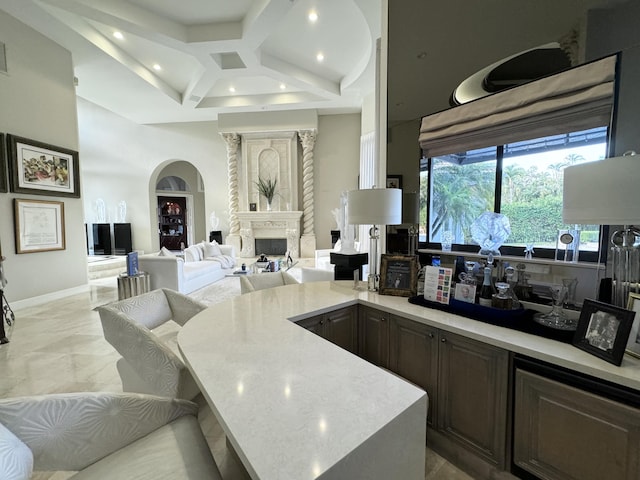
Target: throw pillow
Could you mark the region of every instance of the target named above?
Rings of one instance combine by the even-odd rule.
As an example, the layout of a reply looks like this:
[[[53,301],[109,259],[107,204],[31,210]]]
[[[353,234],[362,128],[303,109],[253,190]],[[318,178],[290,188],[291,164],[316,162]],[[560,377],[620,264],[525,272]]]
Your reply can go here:
[[[184,258],[185,262],[196,262],[201,260],[200,256],[200,252],[198,248],[196,246],[192,246],[187,248],[184,250]]]
[[[204,243],[205,257],[215,257],[223,254],[219,245],[216,241],[214,241],[209,243]]]
[[[18,438],[9,430],[0,423],[0,470],[3,474],[3,479],[10,480],[27,480],[31,478],[33,467],[33,455],[29,447]]]
[[[158,255],[159,256],[174,256],[176,255],[165,247],[162,247]]]
[[[194,246],[198,249],[200,260],[202,260],[206,257],[205,253],[205,249],[204,242],[201,242]]]

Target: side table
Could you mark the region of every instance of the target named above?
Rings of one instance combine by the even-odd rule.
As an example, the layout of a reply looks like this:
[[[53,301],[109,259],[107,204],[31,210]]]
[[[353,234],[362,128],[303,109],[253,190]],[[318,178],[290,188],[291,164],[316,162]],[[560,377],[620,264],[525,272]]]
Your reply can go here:
[[[120,274],[117,278],[118,290],[118,299],[121,300],[149,292],[150,288],[150,277],[148,273],[144,272],[140,272],[135,275],[128,275],[125,273]]]

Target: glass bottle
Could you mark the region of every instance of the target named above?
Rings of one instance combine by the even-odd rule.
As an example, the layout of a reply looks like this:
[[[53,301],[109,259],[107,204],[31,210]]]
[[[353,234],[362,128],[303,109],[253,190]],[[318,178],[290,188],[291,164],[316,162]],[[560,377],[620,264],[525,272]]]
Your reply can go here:
[[[517,281],[515,288],[515,293],[521,301],[531,301],[532,297],[532,288],[528,282],[528,274],[525,273],[525,268],[526,268],[524,264],[518,264],[517,268],[518,272]]]
[[[492,296],[492,302],[491,306],[495,308],[506,310],[512,309],[512,300],[511,296],[509,292],[509,284],[505,282],[496,282],[496,288],[498,289],[498,293]]]
[[[484,278],[483,283],[480,289],[478,303],[483,306],[487,306],[490,307],[492,303],[492,298],[495,292],[494,288],[491,281],[491,268],[487,266],[484,269]]]
[[[506,282],[509,286],[509,291],[512,301],[512,309],[517,309],[521,307],[521,305],[515,292],[516,281],[514,279],[515,269],[511,266],[505,267],[505,276]]]

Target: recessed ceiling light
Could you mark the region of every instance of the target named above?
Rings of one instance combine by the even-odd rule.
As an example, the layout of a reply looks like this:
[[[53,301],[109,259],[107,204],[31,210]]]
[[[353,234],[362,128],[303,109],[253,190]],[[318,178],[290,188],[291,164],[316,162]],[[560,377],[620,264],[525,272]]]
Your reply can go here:
[[[157,63],[153,65],[153,69],[157,71],[163,70],[162,69],[162,67],[158,64]]]
[[[120,31],[115,31],[113,34],[114,37],[120,40],[121,40],[125,37],[124,36]]]
[[[231,93],[235,93],[235,91],[236,91],[234,87],[232,86],[233,87],[229,87],[229,92]]]
[[[313,11],[310,11],[308,15],[308,19],[311,23],[315,23],[318,19],[318,15],[317,12]]]
[[[280,84],[280,89],[283,90],[287,89],[286,88],[286,85],[283,83]]]
[[[322,52],[319,52],[316,56],[316,58],[318,62],[322,62],[324,60],[324,56]]]
[[[427,52],[423,51],[416,55],[417,58],[421,60],[427,57]]]

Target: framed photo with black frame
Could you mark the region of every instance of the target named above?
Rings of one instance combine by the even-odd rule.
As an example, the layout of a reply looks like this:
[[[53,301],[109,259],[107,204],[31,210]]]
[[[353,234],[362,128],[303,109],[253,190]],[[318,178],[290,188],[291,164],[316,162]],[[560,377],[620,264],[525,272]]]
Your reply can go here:
[[[383,295],[406,296],[415,296],[417,291],[417,277],[419,266],[418,257],[414,255],[396,255],[382,254],[381,259],[379,293]]]
[[[76,151],[13,135],[7,134],[7,148],[9,159],[9,178],[11,191],[15,193],[70,197],[80,198],[79,155]]]
[[[638,314],[640,311],[640,294],[633,293],[629,293],[627,309],[636,313],[632,326],[625,352],[630,355],[635,357],[640,358],[640,315]]]
[[[388,175],[386,181],[386,188],[395,188],[402,189],[402,175]]]
[[[585,298],[578,324],[573,340],[574,346],[617,366],[621,364],[623,356],[625,352],[636,312]]]

